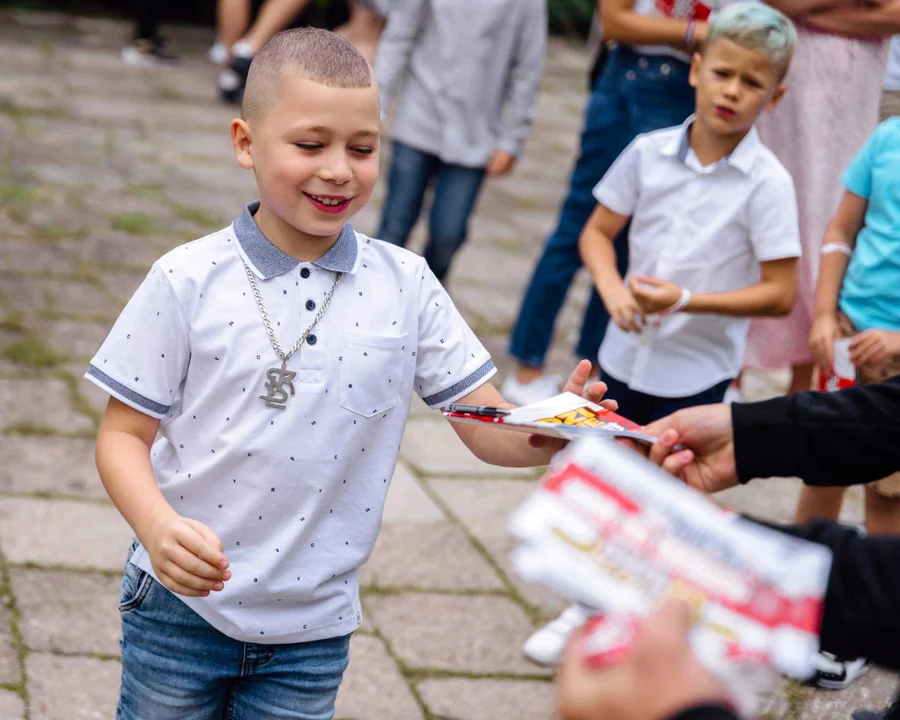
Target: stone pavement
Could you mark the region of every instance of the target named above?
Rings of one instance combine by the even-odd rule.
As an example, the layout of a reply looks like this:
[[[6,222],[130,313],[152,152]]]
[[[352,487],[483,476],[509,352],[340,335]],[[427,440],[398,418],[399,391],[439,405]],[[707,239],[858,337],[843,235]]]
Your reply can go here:
[[[123,558],[131,533],[103,493],[93,462],[92,440],[106,397],[80,378],[86,363],[153,260],[173,246],[225,225],[253,195],[252,176],[238,169],[232,157],[227,129],[234,112],[215,103],[214,70],[204,60],[211,33],[183,28],[170,35],[185,56],[179,68],[141,71],[122,66],[117,51],[130,30],[122,23],[52,15],[0,13],[0,351],[0,720],[112,718],[119,680],[117,590]],[[364,574],[365,626],[352,640],[352,662],[338,700],[338,717],[365,720],[443,718],[466,720],[543,720],[553,716],[551,675],[521,658],[520,643],[561,604],[510,573],[503,517],[530,491],[538,471],[512,471],[484,465],[467,454],[448,425],[415,402],[377,548]],[[449,289],[503,370],[508,329],[541,242],[551,228],[577,142],[587,59],[578,47],[553,42],[532,142],[512,178],[489,182]],[[826,694],[786,685],[766,700],[768,718],[847,718],[851,707],[884,702],[895,685],[893,675],[874,671],[849,692]],[[725,500],[769,518],[789,519],[798,484],[786,479],[734,490]],[[550,365],[566,373],[588,286],[582,277],[561,320]],[[754,395],[776,392],[777,378],[750,377]],[[373,233],[377,201],[354,224]],[[852,490],[847,518],[860,519],[860,494]]]

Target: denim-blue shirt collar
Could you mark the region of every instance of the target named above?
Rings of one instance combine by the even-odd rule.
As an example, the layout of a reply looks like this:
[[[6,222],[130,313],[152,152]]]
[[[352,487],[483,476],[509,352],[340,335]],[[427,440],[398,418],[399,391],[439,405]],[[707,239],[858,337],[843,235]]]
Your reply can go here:
[[[246,258],[260,277],[267,279],[280,275],[296,267],[302,262],[285,253],[269,241],[258,227],[253,217],[259,208],[260,202],[256,200],[248,204],[232,225],[234,233]],[[324,255],[311,263],[321,268],[334,272],[351,273],[355,271],[357,262],[358,246],[355,232],[348,222],[343,227],[336,242]]]

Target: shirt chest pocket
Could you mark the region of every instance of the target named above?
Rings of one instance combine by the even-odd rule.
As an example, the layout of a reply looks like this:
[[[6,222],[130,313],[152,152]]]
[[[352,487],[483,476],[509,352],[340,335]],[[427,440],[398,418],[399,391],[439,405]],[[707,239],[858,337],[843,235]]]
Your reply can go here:
[[[370,417],[392,408],[397,404],[408,358],[407,347],[408,335],[396,336],[382,336],[348,332],[344,336],[341,360],[341,386],[340,395],[342,407],[365,417]]]

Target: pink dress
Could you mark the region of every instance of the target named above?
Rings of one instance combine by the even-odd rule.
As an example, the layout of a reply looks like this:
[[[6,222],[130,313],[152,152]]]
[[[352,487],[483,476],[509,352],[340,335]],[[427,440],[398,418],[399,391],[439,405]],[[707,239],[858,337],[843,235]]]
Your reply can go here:
[[[790,171],[796,186],[803,257],[800,261],[797,302],[788,317],[755,319],[751,323],[744,365],[751,368],[780,369],[812,362],[808,341],[812,320],[820,250],[824,233],[843,195],[840,175],[878,124],[882,82],[888,57],[888,41],[861,40],[820,33],[798,26],[799,41],[786,81],[788,92],[773,114],[764,114],[757,123],[763,141]]]

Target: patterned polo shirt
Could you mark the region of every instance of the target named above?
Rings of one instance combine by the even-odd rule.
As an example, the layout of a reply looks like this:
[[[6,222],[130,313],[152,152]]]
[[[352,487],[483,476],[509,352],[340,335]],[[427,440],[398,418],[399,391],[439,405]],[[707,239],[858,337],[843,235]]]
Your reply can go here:
[[[491,359],[422,258],[400,248],[363,236],[346,225],[332,248],[316,262],[299,262],[267,241],[253,219],[259,203],[251,203],[230,227],[171,251],[156,262],[93,359],[85,376],[124,403],[162,421],[150,455],[160,490],[178,513],[209,525],[222,541],[233,575],[222,590],[202,599],[177,596],[222,633],[241,641],[265,643],[303,642],[348,634],[361,624],[357,574],[373,549],[414,389],[431,407],[439,408],[472,391],[496,372]],[[267,337],[245,269],[245,262],[254,275],[280,345],[289,349],[314,319],[340,271],[343,275],[329,308],[286,368],[296,375],[280,387],[287,396],[283,410],[268,404],[270,369],[282,366]],[[148,553],[139,546],[130,561],[152,575]]]

